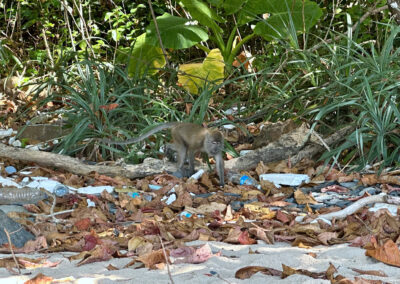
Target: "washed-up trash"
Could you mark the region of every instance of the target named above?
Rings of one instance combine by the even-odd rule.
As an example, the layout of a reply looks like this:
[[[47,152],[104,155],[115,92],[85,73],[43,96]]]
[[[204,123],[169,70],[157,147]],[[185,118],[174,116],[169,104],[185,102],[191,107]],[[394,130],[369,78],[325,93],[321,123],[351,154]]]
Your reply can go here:
[[[192,214],[186,211],[182,211],[180,214],[181,218],[182,217],[190,218],[192,215]]]
[[[202,169],[201,169],[198,171],[190,177],[190,179],[194,179],[197,180],[204,174],[204,170]]]
[[[166,194],[171,194],[167,197],[168,196],[164,196],[161,200],[161,201],[165,201],[166,204],[169,205],[173,203],[176,199],[175,187],[174,187]]]
[[[375,212],[381,209],[387,209],[393,217],[397,215],[398,206],[394,204],[380,203],[375,203],[373,207],[369,208],[369,211],[374,212]]]
[[[47,198],[47,195],[43,192],[38,189],[23,187],[25,188],[8,188],[4,187],[0,189],[0,204],[32,204],[36,203],[41,200]]]
[[[56,196],[61,197],[69,193],[69,188],[66,186],[62,184],[58,184],[54,189],[53,192]]]
[[[110,186],[87,186],[89,187],[84,187],[77,189],[77,192],[81,194],[90,194],[94,195],[97,194],[101,194],[105,189],[108,193],[112,193],[114,191],[114,187]]]
[[[261,189],[261,187],[258,182],[254,179],[246,175],[243,175],[235,173],[229,173],[228,176],[228,180],[231,182],[235,184],[242,185],[248,185],[256,187],[256,188]]]
[[[12,166],[7,166],[5,169],[6,173],[9,175],[13,174],[17,172],[16,168]]]
[[[158,185],[149,184],[149,189],[154,190],[158,190],[162,188],[162,186]]]
[[[86,198],[87,203],[87,207],[95,207],[95,202],[94,202],[88,198],[87,200]]]
[[[16,131],[12,131],[14,130],[11,128],[7,129],[1,129],[0,132],[0,139],[4,139],[3,138],[11,136],[14,132],[16,133]]]
[[[263,174],[259,176],[260,180],[266,180],[272,182],[278,188],[282,187],[281,186],[281,185],[294,186],[298,186],[302,184],[302,183],[306,183],[310,182],[310,179],[308,175],[304,174],[294,174],[288,173],[286,174]]]

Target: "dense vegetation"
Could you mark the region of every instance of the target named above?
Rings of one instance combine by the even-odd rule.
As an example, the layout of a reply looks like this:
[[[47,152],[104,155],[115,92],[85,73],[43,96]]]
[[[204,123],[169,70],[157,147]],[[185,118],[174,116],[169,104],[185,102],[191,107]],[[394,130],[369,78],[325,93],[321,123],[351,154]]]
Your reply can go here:
[[[222,124],[240,118],[251,117],[247,122],[272,121],[291,119],[297,122],[305,122],[322,134],[329,134],[346,125],[352,125],[354,130],[344,142],[324,155],[326,161],[357,164],[360,168],[377,163],[383,167],[399,165],[400,159],[400,114],[399,110],[400,46],[399,27],[393,19],[385,0],[344,1],[274,0],[267,1],[245,0],[150,1],[135,1],[33,0],[17,1],[7,0],[0,3],[0,77],[21,76],[26,84],[38,84],[36,95],[26,105],[26,110],[0,119],[1,123],[23,124],[33,116],[28,112],[33,104],[41,111],[62,117],[71,132],[54,149],[69,154],[83,154],[91,159],[103,159],[122,155],[134,161],[142,159],[140,146],[129,154],[123,147],[118,150],[99,144],[94,138],[121,136],[121,140],[160,122],[181,120]],[[223,111],[235,106],[241,111],[234,117],[229,116]],[[45,97],[37,95],[47,89]]]

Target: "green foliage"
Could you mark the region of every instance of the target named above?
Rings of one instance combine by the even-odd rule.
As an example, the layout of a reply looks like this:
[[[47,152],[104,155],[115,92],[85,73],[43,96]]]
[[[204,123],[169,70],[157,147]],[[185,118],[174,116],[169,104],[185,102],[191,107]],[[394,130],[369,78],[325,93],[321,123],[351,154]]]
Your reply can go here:
[[[298,31],[304,32],[314,25],[323,13],[316,3],[309,0],[298,0],[290,1],[274,0],[268,1],[250,0],[236,1],[235,5],[243,7],[239,12],[226,2],[218,1],[209,1],[213,5],[226,8],[226,12],[223,8],[217,12],[205,2],[198,0],[182,0],[181,2],[186,10],[190,13],[191,17],[207,28],[209,28],[213,36],[209,38],[220,49],[226,64],[230,66],[243,45],[255,36],[261,36],[268,40],[283,38],[290,36],[295,37]],[[207,35],[201,28],[196,25],[187,25],[187,20],[182,18],[172,16],[167,13],[156,19],[159,26],[162,41],[165,46],[169,48],[179,49],[186,48],[207,40]],[[256,23],[254,31],[238,43],[234,44],[234,39],[238,28],[251,21]],[[149,45],[158,46],[158,42],[157,35],[154,29],[154,23],[151,23],[146,32],[146,41]],[[220,25],[225,23],[232,13],[237,13],[238,23],[233,26],[230,30],[223,29]],[[272,14],[266,21],[256,16],[264,13],[268,13]],[[196,45],[206,51],[210,51],[206,46]],[[229,35],[224,42],[224,34]],[[185,32],[189,27],[192,33]],[[197,37],[193,36],[197,33]]]
[[[377,45],[372,42],[358,44],[357,38],[350,39],[344,36],[332,44],[326,43],[321,47],[317,49],[313,47],[308,50],[291,49],[286,44],[286,57],[281,59],[283,63],[279,66],[280,72],[269,72],[265,69],[256,84],[269,97],[265,101],[265,108],[266,116],[269,120],[296,119],[302,121],[307,121],[322,134],[330,134],[338,128],[345,126],[353,126],[355,130],[342,144],[336,145],[321,158],[328,162],[352,163],[358,165],[359,169],[378,162],[383,167],[392,166],[399,162],[400,133],[398,131],[400,122],[398,114],[399,102],[399,88],[400,64],[398,59],[400,54],[400,48],[397,41],[400,30],[399,26],[383,26],[386,30],[385,40]]]
[[[104,137],[111,137],[122,136],[124,139],[132,135],[132,131],[136,132],[137,128],[142,129],[160,119],[166,114],[170,117],[175,116],[174,107],[165,103],[162,98],[151,96],[145,89],[153,84],[155,89],[157,82],[145,81],[135,81],[128,77],[124,71],[108,64],[98,63],[94,61],[85,60],[74,64],[62,74],[67,83],[60,84],[53,82],[48,82],[61,88],[62,98],[59,92],[53,93],[49,100],[62,99],[68,107],[62,112],[66,123],[65,127],[72,131],[56,146],[55,151],[67,154],[77,154],[85,150],[91,153],[96,149],[98,142],[95,138]],[[124,151],[102,145],[101,153],[104,158],[108,157],[110,151],[122,155]]]

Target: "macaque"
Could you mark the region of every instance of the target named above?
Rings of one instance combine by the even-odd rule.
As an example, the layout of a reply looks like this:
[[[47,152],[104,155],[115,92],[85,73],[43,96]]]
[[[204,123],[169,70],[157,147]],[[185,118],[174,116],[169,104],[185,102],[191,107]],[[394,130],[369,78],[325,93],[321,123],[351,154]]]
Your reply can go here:
[[[194,173],[194,160],[196,152],[203,152],[214,157],[216,162],[216,168],[219,178],[221,187],[224,185],[224,161],[222,157],[222,152],[224,144],[224,139],[222,133],[219,131],[205,128],[198,124],[177,122],[173,122],[169,123],[161,124],[139,137],[130,139],[123,141],[113,141],[106,139],[101,140],[105,143],[121,145],[131,144],[139,142],[160,131],[166,129],[171,129],[171,135],[173,139],[172,147],[177,153],[177,163],[178,171],[180,171],[181,175],[189,176]],[[189,162],[189,173],[185,172],[184,165],[187,158]]]

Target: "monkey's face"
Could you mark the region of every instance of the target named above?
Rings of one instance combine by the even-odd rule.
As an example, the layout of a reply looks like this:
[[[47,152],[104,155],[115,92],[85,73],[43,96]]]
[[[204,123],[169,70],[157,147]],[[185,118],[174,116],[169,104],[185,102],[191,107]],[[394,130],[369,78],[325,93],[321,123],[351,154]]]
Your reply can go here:
[[[214,155],[220,154],[223,149],[224,143],[224,139],[222,134],[218,131],[215,131],[211,132],[206,135],[204,143],[205,143],[204,147],[206,151],[209,155],[216,156]]]

